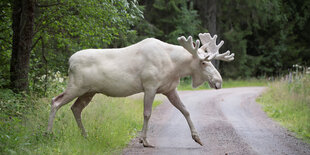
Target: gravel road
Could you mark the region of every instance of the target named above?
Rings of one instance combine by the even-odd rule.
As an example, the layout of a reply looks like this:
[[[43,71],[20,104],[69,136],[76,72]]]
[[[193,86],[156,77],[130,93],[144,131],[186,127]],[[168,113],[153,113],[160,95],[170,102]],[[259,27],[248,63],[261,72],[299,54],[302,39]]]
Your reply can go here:
[[[207,154],[214,155],[237,154],[235,155],[244,154],[249,155],[253,154],[264,155],[275,155],[279,154],[283,155],[310,155],[310,145],[305,143],[294,137],[294,134],[288,131],[275,122],[268,118],[262,110],[260,105],[255,102],[255,99],[262,93],[265,88],[261,87],[245,87],[241,88],[234,88],[215,90],[187,91],[180,91],[179,94],[183,102],[186,106],[190,113],[194,124],[197,130],[201,140],[204,145],[201,146],[193,141],[191,137],[189,128],[183,115],[166,100],[153,111],[150,122],[150,128],[148,134],[148,139],[150,143],[156,146],[155,148],[145,148],[139,143],[137,138],[133,140],[126,149],[124,149],[123,154],[153,154],[164,155],[162,154],[186,155]]]

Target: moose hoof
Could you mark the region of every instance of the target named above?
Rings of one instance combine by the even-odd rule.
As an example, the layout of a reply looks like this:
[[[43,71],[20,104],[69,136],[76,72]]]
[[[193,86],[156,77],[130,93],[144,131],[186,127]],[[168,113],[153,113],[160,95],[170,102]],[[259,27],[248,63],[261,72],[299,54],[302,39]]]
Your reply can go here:
[[[82,133],[82,135],[86,140],[88,138],[88,134],[85,132],[86,133]]]
[[[198,135],[192,135],[192,137],[194,140],[196,142],[202,146],[203,146],[203,145]]]
[[[141,138],[139,141],[139,142],[143,144],[144,147],[148,147],[153,148],[156,147],[150,144],[149,143],[146,139]]]
[[[45,136],[53,136],[53,132],[51,131],[46,131],[42,134]]]

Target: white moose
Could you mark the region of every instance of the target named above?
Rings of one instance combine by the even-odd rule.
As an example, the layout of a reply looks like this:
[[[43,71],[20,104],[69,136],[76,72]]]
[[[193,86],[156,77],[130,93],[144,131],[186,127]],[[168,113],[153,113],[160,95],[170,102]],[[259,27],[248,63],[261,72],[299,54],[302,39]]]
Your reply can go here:
[[[207,81],[212,88],[219,89],[222,85],[222,77],[209,60],[216,59],[226,61],[232,61],[234,58],[234,54],[230,54],[230,50],[223,54],[219,54],[219,48],[223,45],[223,41],[216,45],[217,34],[212,37],[209,33],[199,34],[199,37],[203,45],[199,48],[200,44],[199,40],[193,43],[191,35],[187,40],[184,36],[177,38],[181,46],[169,44],[153,38],[146,39],[138,43],[124,48],[112,49],[89,49],[80,51],[73,54],[69,60],[69,81],[66,90],[56,97],[52,99],[51,108],[48,125],[48,132],[52,132],[53,121],[56,113],[59,108],[76,98],[77,99],[71,108],[78,126],[81,130],[83,136],[87,136],[81,120],[81,112],[89,103],[96,93],[102,93],[108,96],[117,97],[124,97],[138,93],[144,92],[144,122],[140,142],[146,147],[153,147],[147,140],[148,122],[150,118],[152,110],[152,105],[155,95],[158,93],[165,95],[169,100],[185,117],[190,128],[192,137],[197,143],[202,144],[188,112],[179,97],[176,88],[182,77],[188,76],[192,76],[192,86],[195,88]]]

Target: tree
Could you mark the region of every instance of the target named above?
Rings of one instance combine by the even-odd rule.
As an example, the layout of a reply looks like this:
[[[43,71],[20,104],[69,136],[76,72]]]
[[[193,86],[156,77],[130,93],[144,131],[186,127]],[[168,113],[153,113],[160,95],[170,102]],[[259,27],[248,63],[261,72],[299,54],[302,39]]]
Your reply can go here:
[[[195,3],[195,7],[199,12],[200,18],[202,22],[204,29],[205,27],[212,36],[218,33],[217,30],[217,0],[196,0]],[[212,60],[212,64],[219,70],[219,67],[220,61],[216,60]]]
[[[182,35],[187,36],[195,34],[197,35],[202,28],[200,19],[198,17],[198,12],[193,9],[193,3],[189,1],[183,0],[173,0],[169,1],[163,0],[156,0],[152,1],[147,1],[146,4],[147,11],[144,12],[145,18],[149,23],[156,27],[159,31],[156,37],[164,41],[171,43],[177,44],[177,37],[182,36]]]
[[[1,49],[0,58],[1,63],[0,74],[0,87],[5,87],[10,80],[10,87],[17,93],[28,89],[41,88],[43,82],[46,87],[48,77],[52,78],[55,72],[60,72],[65,74],[67,71],[67,62],[69,57],[75,52],[82,49],[91,48],[97,48],[120,47],[129,45],[137,41],[136,32],[132,28],[143,16],[136,1],[120,1],[96,0],[92,1],[74,0],[44,0],[40,1],[28,0],[4,0],[0,2],[1,11],[0,16],[1,23],[0,24],[0,51]],[[12,25],[12,29],[8,28]]]
[[[218,30],[225,41],[224,48],[229,49],[237,54],[235,56],[235,61],[229,64],[221,63],[222,67],[221,70],[224,76],[235,78],[240,77],[263,76],[277,76],[286,73],[288,69],[292,67],[292,65],[297,63],[307,65],[306,60],[301,60],[307,57],[302,53],[307,53],[309,46],[309,37],[304,37],[309,35],[306,26],[309,21],[309,11],[306,9],[310,7],[310,2],[301,0],[295,1],[291,0],[287,1],[281,0],[254,1],[248,0],[235,0],[231,1],[225,0],[221,0],[218,6],[222,9],[218,9],[217,16]]]
[[[34,10],[35,6],[34,4],[34,0],[13,0],[12,5],[12,27],[13,31],[12,46],[12,52],[10,70],[11,88],[16,92],[24,91],[27,90],[29,84],[28,81],[29,63],[32,44],[33,33],[34,19]]]

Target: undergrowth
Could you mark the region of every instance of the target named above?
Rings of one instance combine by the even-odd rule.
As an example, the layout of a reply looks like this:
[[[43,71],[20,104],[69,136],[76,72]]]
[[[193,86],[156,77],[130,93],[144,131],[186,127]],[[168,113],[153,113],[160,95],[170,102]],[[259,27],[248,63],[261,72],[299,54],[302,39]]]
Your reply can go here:
[[[102,95],[96,95],[89,105],[85,108],[82,114],[82,119],[84,126],[88,133],[88,138],[86,139],[81,136],[80,132],[70,108],[73,102],[67,104],[58,111],[55,118],[53,130],[54,133],[50,135],[46,133],[51,98],[61,91],[61,87],[58,92],[51,93],[46,97],[38,97],[33,95],[15,94],[9,90],[0,89],[0,150],[0,154],[109,154],[113,153],[120,154],[123,149],[133,137],[137,136],[137,131],[141,130],[143,121],[143,105],[142,100],[125,98],[113,98]],[[155,101],[154,107],[161,103],[159,101]]]
[[[302,138],[310,144],[310,83],[310,75],[304,75],[302,78],[293,80],[292,82],[284,81],[278,81],[271,83],[267,91],[263,93],[261,97],[256,100],[262,104],[264,109],[267,114],[282,125],[287,128],[291,131],[296,133],[298,137]]]

